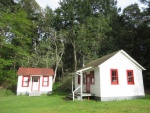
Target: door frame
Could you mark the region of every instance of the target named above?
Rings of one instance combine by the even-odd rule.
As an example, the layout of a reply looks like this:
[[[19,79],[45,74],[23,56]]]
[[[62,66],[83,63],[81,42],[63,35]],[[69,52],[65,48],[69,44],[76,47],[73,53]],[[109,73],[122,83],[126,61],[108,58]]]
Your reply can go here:
[[[90,84],[91,78],[90,74],[86,74],[86,92],[89,93],[90,93]]]
[[[31,91],[39,91],[40,89],[40,76],[32,76],[32,84]],[[38,90],[33,90],[33,82],[34,78],[38,78]]]

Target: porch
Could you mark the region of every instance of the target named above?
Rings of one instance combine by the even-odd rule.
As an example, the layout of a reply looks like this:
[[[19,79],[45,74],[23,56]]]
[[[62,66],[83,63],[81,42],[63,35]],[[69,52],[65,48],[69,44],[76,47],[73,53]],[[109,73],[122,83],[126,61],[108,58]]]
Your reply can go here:
[[[86,78],[87,79],[86,86],[86,91],[87,92],[83,91],[83,71],[91,69],[93,67],[89,67],[78,71],[75,73],[73,73],[72,80],[72,94],[70,94],[70,99],[71,97],[73,101],[76,100],[81,100],[81,102],[83,98],[85,97],[89,98],[87,99],[89,100],[91,96],[95,96],[96,95],[92,93],[88,93],[90,92],[90,80],[88,75]],[[76,76],[76,75],[80,76],[80,84],[77,85],[79,86],[74,89],[74,85],[75,79],[74,81],[74,76]]]
[[[80,92],[79,93],[75,93],[74,96],[73,96],[73,94],[70,94],[67,96],[67,98],[71,99],[71,100],[82,100],[82,98],[87,98],[89,100],[91,99],[91,97],[95,96],[95,94],[91,93],[82,92],[82,98],[81,98],[81,93]],[[74,98],[73,97],[74,97]]]

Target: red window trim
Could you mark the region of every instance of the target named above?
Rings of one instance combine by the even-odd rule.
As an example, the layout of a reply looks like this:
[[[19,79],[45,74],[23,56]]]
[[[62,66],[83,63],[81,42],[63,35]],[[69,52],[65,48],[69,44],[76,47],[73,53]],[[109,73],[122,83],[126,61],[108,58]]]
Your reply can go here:
[[[48,87],[49,85],[49,76],[43,76],[42,83],[43,88],[44,87]],[[45,86],[44,83],[44,81],[45,83],[44,78],[47,78],[47,82]]]
[[[118,85],[119,84],[118,73],[118,69],[110,69],[110,71],[111,83],[113,85]],[[112,71],[116,71],[116,80],[117,78],[116,82],[113,82],[112,79]]]
[[[91,84],[95,84],[95,76],[94,71],[90,71],[90,82]],[[92,83],[92,79],[93,77],[93,81]]]
[[[78,75],[78,84],[80,84],[80,75]]]
[[[126,70],[127,80],[127,84],[130,85],[134,85],[134,79],[134,75],[133,70]],[[129,76],[128,78],[128,72],[132,72],[132,79],[133,81],[131,82],[128,81]]]
[[[30,76],[28,75],[23,75],[22,78],[22,87],[30,87],[29,86]],[[26,78],[27,76],[28,80],[27,86],[24,85],[24,81],[25,83],[24,78]]]

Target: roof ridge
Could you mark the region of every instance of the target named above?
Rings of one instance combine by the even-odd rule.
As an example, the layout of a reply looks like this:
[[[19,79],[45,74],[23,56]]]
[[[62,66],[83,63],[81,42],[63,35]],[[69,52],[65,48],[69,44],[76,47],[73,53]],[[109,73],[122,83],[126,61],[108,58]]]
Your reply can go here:
[[[91,61],[84,66],[83,68],[92,67],[96,67],[104,62],[113,56],[117,53],[121,51],[122,50],[117,50],[119,51],[116,51],[112,53],[105,55],[99,58],[92,61]]]

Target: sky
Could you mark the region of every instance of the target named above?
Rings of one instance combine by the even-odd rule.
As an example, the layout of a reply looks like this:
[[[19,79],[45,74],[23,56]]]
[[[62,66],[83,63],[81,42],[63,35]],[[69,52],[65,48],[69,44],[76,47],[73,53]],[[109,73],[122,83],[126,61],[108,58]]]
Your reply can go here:
[[[36,0],[37,3],[43,8],[44,8],[48,5],[49,6],[54,10],[58,7],[59,7],[59,3],[58,5],[59,0]],[[142,3],[141,5],[140,2],[137,0],[116,0],[118,1],[117,5],[119,8],[120,6],[122,10],[123,9],[127,6],[131,4],[138,3],[140,7],[143,7]]]

